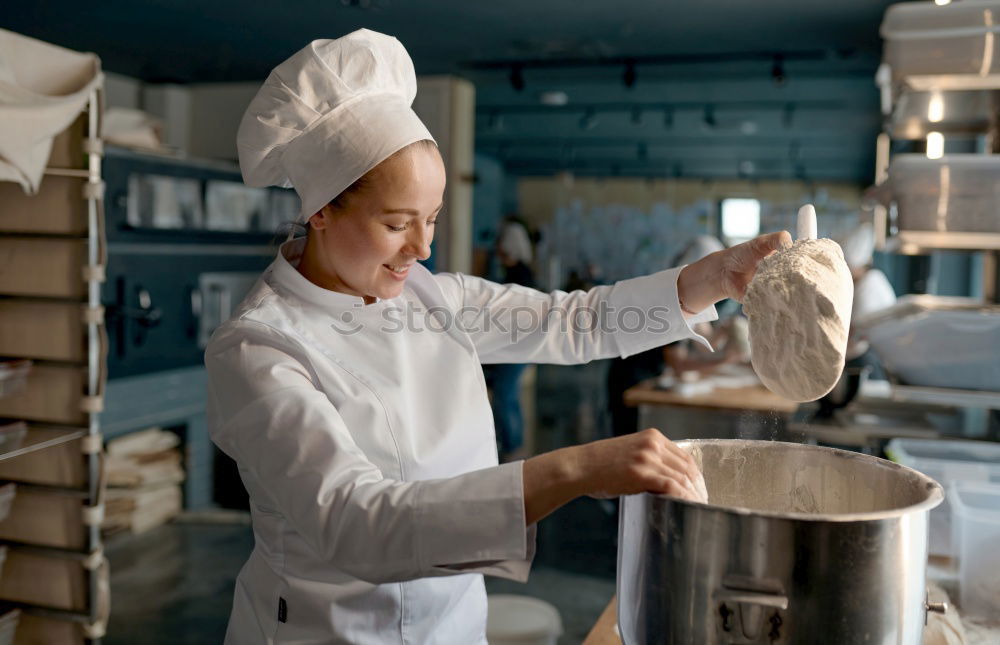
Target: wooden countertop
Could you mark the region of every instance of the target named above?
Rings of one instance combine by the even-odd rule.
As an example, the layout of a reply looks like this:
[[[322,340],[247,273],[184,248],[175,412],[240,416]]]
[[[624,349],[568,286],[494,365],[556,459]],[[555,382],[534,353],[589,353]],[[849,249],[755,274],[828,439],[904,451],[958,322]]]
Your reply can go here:
[[[761,385],[736,388],[717,388],[708,393],[684,396],[673,390],[656,388],[653,381],[646,381],[626,390],[624,394],[624,403],[630,406],[649,405],[698,407],[737,410],[748,410],[789,414],[794,413],[799,404],[774,394]]]
[[[611,600],[586,638],[582,645],[622,645],[621,639],[617,633],[615,626],[617,622],[616,609],[616,597],[613,596]]]

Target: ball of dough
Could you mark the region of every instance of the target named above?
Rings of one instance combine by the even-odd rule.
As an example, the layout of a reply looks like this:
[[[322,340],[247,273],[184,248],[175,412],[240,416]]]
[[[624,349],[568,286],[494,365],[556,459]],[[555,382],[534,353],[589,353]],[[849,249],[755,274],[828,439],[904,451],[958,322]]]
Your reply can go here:
[[[811,401],[822,397],[834,387],[843,371],[853,298],[853,282],[840,245],[829,239],[803,240],[762,260],[744,298],[744,311],[748,317],[752,365],[764,385],[773,392],[794,401]]]

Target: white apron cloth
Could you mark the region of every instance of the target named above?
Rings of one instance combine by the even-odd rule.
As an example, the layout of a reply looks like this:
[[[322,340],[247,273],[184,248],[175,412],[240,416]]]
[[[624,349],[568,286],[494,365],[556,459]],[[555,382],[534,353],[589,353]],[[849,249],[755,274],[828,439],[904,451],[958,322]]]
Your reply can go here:
[[[310,284],[295,268],[305,240],[287,242],[232,318],[216,331],[205,353],[209,379],[209,427],[214,442],[236,461],[250,496],[255,548],[238,578],[226,642],[234,645],[273,644],[485,644],[486,604],[482,573],[525,581],[534,552],[534,527],[525,528],[521,461],[498,466],[493,423],[480,363],[498,362],[571,364],[635,353],[682,338],[697,337],[681,315],[676,292],[677,269],[583,292],[549,294],[457,274],[434,275],[415,264],[401,296],[362,307],[360,299]],[[515,339],[495,313],[505,307],[520,307],[521,327],[587,306],[598,311],[602,305],[616,308],[658,306],[658,319],[641,332],[589,330],[581,323],[522,331]],[[689,321],[715,319],[712,307]],[[474,319],[474,313],[487,311],[493,320]],[[463,326],[454,317],[464,307]]]
[[[75,52],[9,31],[0,29],[0,181],[13,181],[19,183],[26,193],[33,194],[37,191],[49,158],[54,137],[68,127],[85,108],[91,92],[103,82],[99,58],[93,54]]]

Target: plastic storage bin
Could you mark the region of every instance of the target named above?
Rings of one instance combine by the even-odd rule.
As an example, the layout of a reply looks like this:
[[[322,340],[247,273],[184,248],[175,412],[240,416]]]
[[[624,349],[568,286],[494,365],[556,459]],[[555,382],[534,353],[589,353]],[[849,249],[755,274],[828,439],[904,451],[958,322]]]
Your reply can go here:
[[[27,434],[27,425],[23,422],[19,422],[0,424],[0,455],[14,451],[20,448]]]
[[[956,529],[957,551],[959,555],[959,604],[963,615],[975,616],[996,619],[1000,614],[1000,484],[957,482],[948,490]]]
[[[10,512],[16,493],[16,484],[12,483],[8,483],[0,486],[0,521],[6,519]]]
[[[0,398],[6,397],[16,394],[24,389],[33,364],[31,360],[6,360],[0,362]]]
[[[964,154],[950,154],[937,159],[929,159],[923,154],[900,154],[894,156],[889,168],[889,189],[887,202],[895,202],[897,209],[896,226],[902,231],[1000,233],[1000,158],[988,155]]]
[[[14,641],[21,614],[20,610],[16,608],[10,608],[0,614],[0,645],[11,645]]]
[[[884,43],[884,61],[891,66],[896,77],[953,75],[971,77],[962,87],[980,87],[1000,70],[1000,49],[993,46],[993,34],[1000,30],[1000,0],[964,0],[944,6],[938,6],[930,2],[908,2],[891,5],[885,12],[880,30]]]
[[[885,316],[867,326],[866,336],[887,371],[906,385],[979,390],[1000,391],[1000,313],[986,308],[980,309],[914,311],[894,317]]]
[[[956,482],[992,482],[1000,484],[1000,444],[965,440],[932,440],[895,438],[888,443],[885,452],[893,461],[921,472],[941,483],[946,489]],[[929,554],[951,556],[959,554],[952,543],[953,521],[949,499],[947,496],[943,503],[929,513]]]

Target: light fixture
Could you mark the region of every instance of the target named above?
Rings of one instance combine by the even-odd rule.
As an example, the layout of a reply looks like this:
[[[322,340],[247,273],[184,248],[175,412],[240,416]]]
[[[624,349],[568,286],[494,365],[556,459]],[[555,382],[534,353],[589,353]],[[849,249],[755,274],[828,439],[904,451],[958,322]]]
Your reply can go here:
[[[664,116],[663,120],[665,128],[670,129],[673,127],[674,121],[674,112],[673,108],[667,107],[664,111]]]
[[[597,124],[597,117],[594,108],[587,108],[581,117],[579,123],[580,130],[591,131]]]
[[[514,90],[520,92],[525,88],[525,82],[523,74],[523,67],[519,64],[514,64],[511,68],[509,79],[511,85]]]
[[[786,129],[790,129],[792,127],[794,118],[794,111],[795,109],[794,104],[789,102],[784,106],[783,110],[782,121],[783,125]]]
[[[631,120],[632,124],[638,126],[643,124],[643,113],[640,107],[637,106],[632,108],[631,115]]]
[[[760,234],[761,204],[758,199],[748,198],[726,198],[721,201],[719,209],[721,234],[728,242],[732,244],[749,240]]]
[[[746,136],[750,136],[755,135],[758,131],[758,124],[754,121],[750,120],[746,120],[741,123],[740,128],[741,133]]]
[[[539,94],[539,100],[542,105],[557,107],[567,105],[569,100],[567,93],[563,91],[544,91]]]
[[[787,79],[784,66],[784,56],[778,53],[774,58],[773,64],[771,70],[771,75],[773,83],[778,86],[784,85]]]
[[[792,141],[789,145],[789,152],[788,150],[789,159],[793,162],[797,162],[801,161],[801,143],[798,141]]]
[[[934,123],[938,123],[942,121],[944,117],[944,104],[942,95],[940,91],[933,91],[929,99],[927,117],[928,121]]]
[[[717,124],[715,116],[715,110],[713,105],[709,104],[705,106],[703,116],[703,123],[705,127],[711,129],[715,128]]]
[[[945,6],[949,4],[950,4],[951,0],[935,0],[935,4],[939,6]]]
[[[738,172],[741,177],[746,177],[754,174],[756,167],[754,162],[749,160],[744,160],[739,163],[738,168]]]
[[[928,159],[940,159],[944,153],[944,138],[941,132],[929,132],[926,137],[926,155]]]
[[[631,89],[633,88],[636,82],[636,68],[635,61],[630,59],[626,61],[625,68],[623,75],[623,82],[626,88]]]

